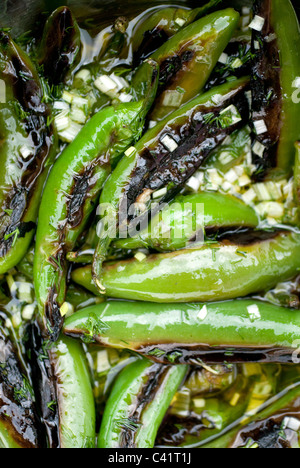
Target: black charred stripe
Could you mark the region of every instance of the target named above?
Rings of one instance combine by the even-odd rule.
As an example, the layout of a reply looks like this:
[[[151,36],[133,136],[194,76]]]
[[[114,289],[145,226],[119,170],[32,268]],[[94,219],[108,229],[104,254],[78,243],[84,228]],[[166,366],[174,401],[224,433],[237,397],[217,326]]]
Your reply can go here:
[[[169,37],[163,28],[159,27],[154,28],[151,30],[145,32],[144,35],[143,40],[137,51],[134,54],[133,65],[133,69],[140,65],[143,61],[149,57],[167,41]]]
[[[141,424],[143,412],[151,402],[155,396],[157,389],[169,370],[169,367],[155,364],[148,369],[147,380],[137,396],[126,421],[127,423],[120,427],[121,430],[120,435],[120,447],[125,448],[136,448],[135,439],[136,433]]]
[[[47,436],[47,441],[49,448],[59,448],[60,444],[59,431],[59,418],[57,401],[56,382],[53,366],[50,361],[49,356],[49,349],[51,349],[51,343],[43,340],[38,327],[35,323],[30,325],[29,332],[29,336],[28,349],[30,350],[31,356],[32,378],[35,383],[34,387],[36,403],[39,409],[44,430]]]
[[[276,167],[276,160],[278,144],[280,136],[281,128],[282,93],[280,75],[281,71],[280,66],[280,60],[278,44],[276,38],[271,40],[267,39],[274,36],[274,30],[271,23],[271,0],[257,0],[254,6],[254,14],[259,16],[265,19],[264,25],[262,31],[253,31],[252,46],[253,57],[252,62],[251,84],[252,98],[252,122],[265,121],[268,131],[261,135],[257,135],[254,127],[252,136],[253,144],[257,141],[265,147],[262,157],[253,152],[253,162],[257,166],[257,170],[254,176],[254,180],[262,180],[267,172],[270,168]]]
[[[172,152],[168,151],[160,140],[153,149],[145,148],[141,154],[138,163],[131,176],[129,185],[124,190],[127,207],[126,213],[130,213],[130,208],[146,188],[155,191],[167,186],[171,187],[168,191],[167,196],[162,199],[161,203],[168,202],[205,161],[213,149],[222,143],[228,135],[245,124],[249,117],[249,105],[244,93],[245,87],[238,89],[234,95],[218,106],[210,108],[200,106],[186,119],[182,125],[176,128],[169,128],[163,133],[170,135],[178,145],[177,149]],[[222,128],[218,125],[217,118],[222,110],[234,104],[243,119],[238,123],[226,128]],[[204,117],[211,113],[216,119],[212,118],[212,123],[208,123]]]

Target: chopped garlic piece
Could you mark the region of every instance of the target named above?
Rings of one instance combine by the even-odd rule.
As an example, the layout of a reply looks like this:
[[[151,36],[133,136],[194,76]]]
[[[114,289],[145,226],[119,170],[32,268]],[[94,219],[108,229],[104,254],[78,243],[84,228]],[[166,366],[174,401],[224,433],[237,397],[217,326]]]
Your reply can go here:
[[[165,187],[163,188],[159,190],[158,190],[152,194],[152,198],[155,199],[161,198],[162,197],[167,194],[167,187]]]
[[[250,317],[250,319],[260,319],[261,317],[259,309],[257,305],[255,304],[248,306],[247,309],[248,313]]]
[[[139,261],[140,262],[141,262],[147,258],[147,257],[144,253],[140,252],[137,252],[134,257],[135,257],[135,259]]]
[[[263,28],[265,23],[265,19],[263,17],[256,15],[255,15],[252,21],[249,25],[249,28],[252,29],[253,29],[259,32],[262,31]]]
[[[206,317],[208,313],[207,307],[208,306],[204,305],[199,312],[197,316],[201,321],[205,320]]]
[[[178,148],[178,144],[177,143],[173,138],[168,135],[164,135],[164,136],[161,140],[161,142],[165,147],[168,151],[173,152]]]
[[[189,181],[185,184],[188,185],[186,186],[197,192],[199,188],[201,183],[200,183],[199,179],[193,176],[188,180]]]
[[[228,54],[227,54],[223,52],[220,56],[218,60],[218,62],[219,62],[225,65],[226,63],[227,65],[228,59]]]
[[[259,121],[254,121],[254,125],[255,129],[257,135],[260,135],[265,133],[269,130],[268,129],[266,125],[264,120],[257,120]]]
[[[117,91],[118,86],[114,80],[108,76],[106,75],[102,75],[96,79],[94,83],[95,85],[102,93],[107,94],[108,92]]]

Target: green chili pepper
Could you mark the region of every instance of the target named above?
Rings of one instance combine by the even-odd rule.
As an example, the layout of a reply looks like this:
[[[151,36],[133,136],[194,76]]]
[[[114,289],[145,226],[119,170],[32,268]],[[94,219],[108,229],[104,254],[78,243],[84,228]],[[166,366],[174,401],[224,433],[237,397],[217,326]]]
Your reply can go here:
[[[49,108],[43,103],[43,90],[35,68],[24,52],[15,44],[7,33],[0,32],[0,82],[5,92],[5,102],[0,102],[0,136],[1,142],[0,159],[1,163],[0,182],[1,189],[0,194],[0,274],[5,273],[19,263],[28,250],[34,234],[41,194],[49,169],[55,158],[55,137]]]
[[[300,32],[299,23],[294,9],[290,0],[260,0],[254,2],[254,14],[262,18],[263,22],[262,31],[253,31],[253,46],[254,62],[252,78],[252,118],[254,126],[254,142],[253,149],[254,161],[257,166],[256,178],[267,176],[285,177],[291,173],[294,159],[294,142],[300,139],[300,132],[298,122],[300,117],[299,102],[297,91],[297,80],[300,75]]]
[[[64,82],[67,75],[72,67],[76,66],[80,59],[81,41],[80,31],[77,23],[71,11],[68,7],[63,6],[54,11],[47,21],[44,30],[43,35],[38,52],[38,62],[43,68],[44,73],[51,85],[59,85]]]
[[[157,65],[153,61],[143,63],[139,77],[143,76],[144,80],[137,83],[134,92],[140,101],[104,109],[95,115],[85,126],[74,141],[69,145],[58,159],[48,179],[44,192],[40,208],[38,229],[37,233],[34,266],[34,279],[35,289],[39,310],[39,319],[40,325],[46,336],[50,335],[51,339],[56,340],[63,320],[60,311],[60,307],[64,301],[66,290],[66,275],[67,271],[66,254],[68,250],[73,250],[78,237],[83,231],[89,218],[95,207],[102,187],[113,166],[128,146],[139,137],[146,114],[153,101],[157,87]]]
[[[198,8],[191,10],[183,8],[170,7],[160,9],[154,13],[151,11],[150,15],[145,16],[142,21],[139,22],[133,33],[133,36],[131,42],[134,53],[134,65],[140,61],[145,59],[167,40],[182,29],[198,19],[205,16],[209,11],[220,3],[220,0],[210,0],[208,3]]]
[[[246,357],[249,362],[265,361],[290,362],[300,337],[300,313],[253,299],[202,304],[196,303],[158,305],[153,303],[125,302],[114,301],[83,309],[67,319],[64,328],[64,333],[73,337],[88,337],[102,346],[130,349],[161,363],[185,363],[200,365],[202,361],[210,363],[227,362],[239,362]]]
[[[93,265],[93,274],[94,280],[100,292],[105,292],[101,281],[102,265],[112,239],[116,237],[118,228],[120,237],[126,237],[131,228],[136,229],[140,219],[148,212],[153,195],[163,192],[159,199],[158,208],[162,203],[170,201],[184,184],[210,155],[212,151],[230,134],[238,128],[243,127],[248,118],[248,103],[244,92],[248,84],[248,77],[219,86],[199,97],[187,104],[147,132],[126,157],[122,159],[105,185],[100,200],[100,213],[104,219],[102,220],[103,228],[100,234],[100,239],[95,253]],[[236,111],[240,117],[235,118],[231,113]]]
[[[291,279],[297,275],[299,268],[300,236],[292,232],[263,233],[259,232],[251,235],[247,234],[233,235],[233,242],[228,235],[222,242],[213,241],[199,247],[168,253],[150,255],[142,259],[136,258],[105,264],[102,277],[106,293],[110,297],[158,302],[176,302],[222,300],[245,296],[272,288],[279,282]],[[97,290],[92,280],[90,266],[73,271],[73,280],[95,293]]]
[[[85,354],[81,346],[73,340],[64,338],[60,338],[58,342],[50,349],[49,353],[51,361],[55,367],[55,373],[57,397],[57,402],[53,403],[58,405],[59,421],[59,435],[61,448],[94,448],[95,444],[95,408],[93,394],[89,372]]]
[[[259,222],[257,215],[253,209],[234,197],[215,192],[203,193],[176,197],[173,202],[151,220],[147,230],[132,238],[118,240],[114,243],[114,247],[124,249],[136,249],[144,247],[148,247],[163,251],[180,249],[197,242],[199,235],[204,234],[206,228],[218,230],[218,229],[243,226],[253,227],[257,227]]]
[[[183,104],[189,101],[202,91],[209,77],[221,54],[230,40],[238,24],[239,15],[234,9],[227,9],[212,13],[202,18],[188,26],[172,37],[150,57],[159,63],[160,67],[160,78],[159,93],[150,117],[152,121],[157,121],[161,120]]]
[[[187,366],[176,366],[172,367],[149,363],[145,360],[139,360],[124,368],[118,377],[106,404],[101,426],[98,442],[98,448],[153,448],[158,429],[179,386],[182,382],[187,371]]]

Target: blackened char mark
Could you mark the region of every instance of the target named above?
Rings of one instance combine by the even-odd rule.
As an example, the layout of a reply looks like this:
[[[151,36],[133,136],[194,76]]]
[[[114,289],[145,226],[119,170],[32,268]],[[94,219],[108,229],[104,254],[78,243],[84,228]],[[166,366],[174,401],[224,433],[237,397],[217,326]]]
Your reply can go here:
[[[120,448],[136,448],[135,438],[136,432],[141,423],[142,415],[148,405],[155,397],[156,391],[169,369],[167,366],[162,366],[158,364],[155,364],[149,368],[147,379],[140,392],[137,396],[131,410],[128,420],[129,424],[122,426],[120,436]]]
[[[184,73],[184,69],[193,59],[195,55],[195,51],[186,49],[179,53],[172,56],[168,57],[164,60],[160,66],[160,74],[159,79],[158,96],[163,92],[165,88],[171,86],[174,81],[177,81],[179,74]]]
[[[19,49],[15,45],[7,33],[0,31],[0,42],[3,48],[6,52],[7,57],[3,57],[6,61],[7,65],[2,71],[4,80],[7,81],[9,86],[12,86],[14,95],[23,108],[26,113],[32,111],[36,114],[42,114],[40,115],[48,114],[48,108],[42,101],[42,91],[32,70],[28,63],[26,63],[25,58],[21,56]]]
[[[245,427],[240,430],[232,443],[231,442],[230,448],[237,448],[244,447],[250,439],[262,449],[279,448],[292,448],[290,441],[286,437],[282,427],[282,424],[285,418],[293,418],[300,419],[300,409],[298,406],[298,413],[294,409],[290,410],[288,409],[281,411],[277,414],[275,414],[269,418],[259,421],[254,422]]]
[[[38,418],[33,395],[30,390],[26,380],[26,371],[24,370],[18,357],[17,351],[2,325],[3,317],[0,317],[0,418],[1,422],[6,428],[11,437],[23,448],[40,448],[45,445],[44,434]]]
[[[50,287],[48,295],[47,300],[45,304],[45,319],[46,323],[40,328],[46,330],[46,334],[45,338],[49,337],[50,341],[54,342],[57,341],[60,332],[63,325],[64,320],[61,314],[56,287]],[[56,267],[59,271],[59,275],[63,276],[64,270],[62,264],[57,264]],[[61,263],[63,260],[61,258]]]
[[[96,171],[100,166],[104,168],[107,167],[109,173],[110,161],[108,160],[106,155],[99,155],[88,166],[84,167],[81,173],[75,175],[70,195],[70,198],[67,202],[67,223],[66,225],[67,229],[74,229],[82,223],[84,216],[84,209],[88,199],[95,204],[96,200],[90,195],[97,181]],[[111,145],[113,145],[114,140],[112,136],[111,141]]]
[[[292,356],[293,350],[288,348],[260,348],[225,346],[220,345],[212,347],[204,344],[190,344],[192,345],[173,343],[148,343],[146,346],[141,345],[134,350],[142,355],[152,359],[154,361],[163,364],[170,364],[171,360],[175,364],[201,365],[201,362],[212,365],[227,362],[237,364],[247,362],[255,362],[268,363],[272,362],[281,363],[292,363]],[[176,358],[174,362],[174,355]]]
[[[253,122],[264,121],[268,131],[260,135],[256,135],[254,127],[252,137],[254,143],[257,141],[265,147],[262,157],[253,152],[253,161],[257,168],[253,178],[256,180],[263,180],[269,169],[276,167],[277,150],[281,131],[282,92],[281,87],[280,72],[280,58],[277,40],[271,22],[271,0],[256,0],[254,7],[254,14],[263,17],[265,21],[262,31],[253,31],[252,46],[253,57],[252,64],[251,82],[252,100],[252,118]]]
[[[79,32],[71,11],[68,7],[64,7],[50,18],[51,24],[47,30],[44,45],[43,56],[40,60],[40,64],[44,66],[44,72],[51,84],[58,85],[64,82],[65,78],[79,51],[80,43]]]
[[[47,442],[48,448],[59,448],[60,444],[59,429],[59,420],[56,385],[56,379],[53,364],[50,360],[49,351],[51,344],[43,339],[40,333],[38,325],[32,322],[29,327],[29,334],[28,349],[31,355],[32,377],[35,384],[34,388],[36,401],[47,436]]]
[[[225,229],[217,231],[215,238],[219,241],[227,244],[230,243],[239,246],[249,246],[261,243],[266,241],[275,239],[280,236],[287,235],[291,232],[280,229],[275,229],[271,231],[260,231],[250,228],[238,228],[234,230]],[[208,230],[208,238],[212,232]]]
[[[154,149],[145,148],[141,154],[128,185],[124,191],[124,199],[127,203],[127,212],[122,208],[122,212],[131,213],[131,207],[145,190],[155,191],[168,186],[167,195],[161,199],[160,204],[170,201],[186,182],[206,160],[213,150],[223,142],[227,136],[237,129],[245,125],[249,117],[249,107],[245,92],[245,86],[238,89],[219,105],[210,108],[199,106],[191,115],[187,116],[184,124],[176,128],[169,128],[161,132],[160,140]],[[230,105],[234,105],[238,110],[242,118],[240,122],[223,129],[218,123],[219,113]],[[172,153],[160,142],[165,135],[170,135],[179,146]],[[212,116],[211,121],[207,124],[206,115]]]
[[[24,217],[30,205],[31,200],[34,194],[40,177],[44,171],[53,143],[54,126],[49,123],[50,110],[42,101],[43,92],[38,78],[31,65],[21,53],[8,34],[0,32],[0,42],[2,46],[2,52],[6,65],[2,70],[1,76],[13,90],[14,97],[19,105],[23,108],[25,115],[22,123],[34,145],[34,149],[33,154],[25,165],[21,157],[18,163],[24,168],[20,179],[15,181],[10,190],[7,194],[5,202],[1,208],[3,213],[12,212],[10,216],[9,222],[5,221],[0,227],[0,257],[5,256],[10,249],[14,241],[14,232],[18,232],[18,237],[22,237],[22,232],[32,230],[33,226],[31,222],[25,227]]]
[[[133,60],[133,68],[135,68],[141,64],[145,60],[150,56],[161,46],[167,41],[169,37],[164,29],[159,26],[145,32],[143,38],[142,42],[139,47],[134,53]]]

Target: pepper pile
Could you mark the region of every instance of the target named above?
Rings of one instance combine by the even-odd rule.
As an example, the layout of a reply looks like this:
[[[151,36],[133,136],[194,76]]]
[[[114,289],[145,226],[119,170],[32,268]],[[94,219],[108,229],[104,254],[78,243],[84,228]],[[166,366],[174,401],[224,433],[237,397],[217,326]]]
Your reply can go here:
[[[299,365],[300,323],[300,125],[300,26],[291,0],[257,0],[236,10],[220,0],[210,0],[197,8],[153,7],[134,17],[120,17],[94,37],[80,27],[68,6],[55,10],[45,23],[41,41],[38,33],[13,39],[8,29],[0,31],[0,448],[130,448],[177,447],[235,448],[300,447],[300,369]]]

